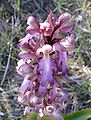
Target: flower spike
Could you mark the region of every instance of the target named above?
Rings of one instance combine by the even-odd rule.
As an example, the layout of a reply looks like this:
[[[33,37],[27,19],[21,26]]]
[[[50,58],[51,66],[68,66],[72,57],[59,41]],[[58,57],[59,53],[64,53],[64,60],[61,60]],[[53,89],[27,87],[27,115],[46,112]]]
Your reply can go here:
[[[19,40],[19,44],[18,45],[21,50],[19,54],[20,59],[17,64],[16,68],[18,73],[22,76],[23,76],[24,80],[22,84],[19,89],[20,95],[18,98],[18,102],[22,105],[23,105],[27,106],[25,108],[24,115],[28,114],[29,112],[34,111],[38,113],[38,119],[41,120],[44,114],[48,117],[51,118],[53,117],[57,120],[62,120],[62,117],[59,112],[65,109],[67,100],[69,96],[64,90],[63,87],[61,79],[59,76],[63,76],[67,75],[68,67],[68,60],[69,56],[73,56],[73,51],[72,51],[75,46],[75,41],[73,33],[74,25],[75,25],[73,21],[71,21],[71,14],[67,13],[62,14],[57,20],[55,19],[52,11],[50,9],[50,12],[47,18],[44,22],[40,23],[39,23],[37,19],[32,16],[30,16],[27,20],[28,27],[26,29],[27,34],[24,38]]]

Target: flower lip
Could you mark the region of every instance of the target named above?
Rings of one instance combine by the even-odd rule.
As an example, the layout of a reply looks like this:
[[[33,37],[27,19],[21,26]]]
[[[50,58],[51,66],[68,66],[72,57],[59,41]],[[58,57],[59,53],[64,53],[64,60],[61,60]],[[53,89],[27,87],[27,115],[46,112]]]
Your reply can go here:
[[[43,53],[50,53],[52,50],[52,46],[48,44],[45,44],[42,48]]]
[[[41,57],[45,54],[50,54],[52,51],[52,46],[48,44],[45,44],[42,48],[38,48],[36,52],[36,55],[40,57]]]

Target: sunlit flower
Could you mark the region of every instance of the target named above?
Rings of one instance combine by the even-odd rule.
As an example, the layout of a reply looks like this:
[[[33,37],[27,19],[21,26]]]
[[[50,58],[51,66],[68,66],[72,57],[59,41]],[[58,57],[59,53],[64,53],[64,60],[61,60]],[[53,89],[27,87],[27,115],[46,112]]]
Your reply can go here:
[[[58,19],[55,19],[53,14],[51,10],[47,18],[43,23],[39,23],[37,19],[32,16],[30,16],[27,20],[28,27],[26,29],[27,34],[24,38],[19,40],[19,42],[18,46],[20,47],[21,51],[19,54],[20,60],[18,61],[16,69],[19,74],[24,77],[24,80],[22,84],[19,89],[20,95],[18,98],[19,103],[23,105],[26,105],[25,109],[24,114],[25,115],[32,111],[36,111],[38,114],[38,118],[40,119],[42,118],[44,114],[49,118],[53,117],[57,120],[61,120],[62,118],[60,115],[60,111],[64,109],[66,106],[66,102],[69,96],[66,92],[64,92],[62,83],[59,77],[57,76],[63,76],[67,75],[68,67],[68,60],[70,55],[73,55],[73,51],[72,51],[75,46],[75,41],[74,36],[72,30],[73,32],[74,25],[75,25],[73,21],[71,21],[71,16],[69,13],[65,13],[61,15]]]

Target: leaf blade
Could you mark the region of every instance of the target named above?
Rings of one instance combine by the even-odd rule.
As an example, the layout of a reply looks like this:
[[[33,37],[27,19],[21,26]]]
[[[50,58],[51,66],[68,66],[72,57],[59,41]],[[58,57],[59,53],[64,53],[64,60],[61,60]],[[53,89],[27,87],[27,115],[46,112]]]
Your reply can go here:
[[[91,117],[91,108],[89,108],[87,109],[81,110],[77,112],[69,114],[64,116],[64,120],[86,120]]]

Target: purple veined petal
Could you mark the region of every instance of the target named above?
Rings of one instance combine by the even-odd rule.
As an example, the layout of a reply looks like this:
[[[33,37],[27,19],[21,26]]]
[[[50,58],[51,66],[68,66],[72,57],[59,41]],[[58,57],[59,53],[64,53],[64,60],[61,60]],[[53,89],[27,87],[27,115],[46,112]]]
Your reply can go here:
[[[27,64],[24,64],[19,67],[17,67],[17,72],[21,74],[19,75],[23,75],[23,76],[28,73],[31,73],[33,70],[33,68]]]
[[[71,16],[71,14],[67,13],[63,13],[65,14],[60,15],[56,22],[57,27],[58,26],[62,26],[61,25],[66,23],[66,22],[70,20]]]
[[[19,42],[18,46],[21,47],[25,44],[28,44],[28,40],[32,39],[32,36],[29,34],[27,34],[24,38],[19,40]]]
[[[44,73],[40,76],[42,76],[40,79],[40,85],[43,87],[47,85],[49,82],[52,86],[54,82],[52,74],[52,71],[51,70],[47,72],[45,70]]]
[[[58,56],[59,60],[57,62],[60,70],[60,64],[62,68],[61,67],[62,71],[62,75],[65,75],[67,72],[67,52],[64,46],[58,42],[59,43],[56,43],[53,45],[54,49],[54,51],[58,51]]]
[[[30,44],[33,40],[31,35],[27,34],[25,38],[19,40],[19,42],[18,46],[22,49],[28,50],[28,49],[32,50],[33,49],[31,44]]]
[[[62,41],[59,43],[62,45],[67,49],[65,50],[70,50],[74,48],[75,46],[75,42],[71,41],[71,40],[70,36],[69,38],[66,38]]]
[[[30,34],[27,34],[26,37],[20,40],[18,45],[20,48],[25,50],[26,51],[30,50],[31,52],[35,52],[39,46],[40,44],[40,38],[31,36]]]
[[[30,50],[26,51],[23,51],[19,53],[19,57],[24,60],[33,59],[34,58],[35,60],[36,57],[33,51],[32,53]]]
[[[39,23],[37,19],[32,16],[29,16],[27,20],[27,23],[30,27],[31,25],[34,26],[35,28],[39,28]]]
[[[64,38],[64,40],[59,43],[62,44],[65,48],[70,49],[75,47],[75,40],[73,35],[69,35],[71,36],[66,36],[68,37]]]
[[[31,59],[31,55],[30,51],[23,51],[19,53],[19,57],[25,60],[30,59]]]
[[[64,46],[58,42],[59,43],[56,43],[53,45],[54,49],[54,51],[58,51],[58,56],[59,60],[57,61],[59,69],[60,71],[60,64],[61,66],[62,75],[65,75],[67,72],[68,65],[67,64],[67,52]]]
[[[61,115],[58,110],[55,109],[52,114],[51,116],[57,120],[63,120]]]
[[[29,41],[29,45],[30,45],[34,48],[36,46],[36,42],[32,39],[33,40]]]
[[[61,60],[62,64],[61,62],[62,66],[62,74],[64,77],[67,73],[68,68],[67,57],[67,52],[65,51],[66,52],[61,52],[60,55]]]
[[[38,90],[39,94],[44,94],[42,95],[46,94],[46,88],[47,90],[46,86],[43,87],[40,85]]]
[[[21,86],[20,87],[19,91],[23,96],[25,94],[26,90],[31,90],[33,86],[33,80],[32,79],[30,80],[31,75],[29,74],[28,73],[25,77],[23,82]],[[34,78],[33,77],[33,79],[34,79]]]
[[[40,80],[40,84],[42,87],[46,86],[47,83],[48,85],[48,78],[44,73],[42,76],[41,74]]]
[[[66,39],[67,39],[69,43],[74,44],[75,43],[75,39],[73,35],[69,35],[71,36],[67,36]]]
[[[30,34],[31,35],[33,36],[31,37],[36,37],[40,35],[40,29],[38,28],[34,28],[30,26],[29,26],[26,28],[26,32]]]
[[[42,48],[37,51],[38,55],[40,51],[43,53],[43,57],[39,62],[37,70],[37,73],[41,74],[40,75],[40,83],[42,87],[45,86],[46,86],[46,82],[52,83],[53,81],[53,75],[52,77],[53,69],[56,68],[52,66],[56,66],[55,65],[54,61],[50,58],[49,54],[52,49],[53,48],[49,45],[44,45]]]
[[[68,23],[64,25],[63,25],[59,28],[60,32],[65,33],[71,32],[73,29],[75,25],[75,23],[73,22],[69,22],[71,23]]]
[[[60,41],[55,43],[53,46],[53,49],[56,53],[58,51],[59,52],[67,50],[65,48],[61,43],[60,45],[61,41],[60,43],[61,39],[60,38]]]
[[[56,65],[54,61],[52,59],[48,58],[49,59],[45,58],[47,59],[43,58],[42,58],[39,63],[37,70],[39,71],[40,75],[40,83],[42,87],[47,85],[48,83],[53,84],[54,83],[53,76],[53,70],[56,71]],[[41,74],[40,72],[41,70]]]

